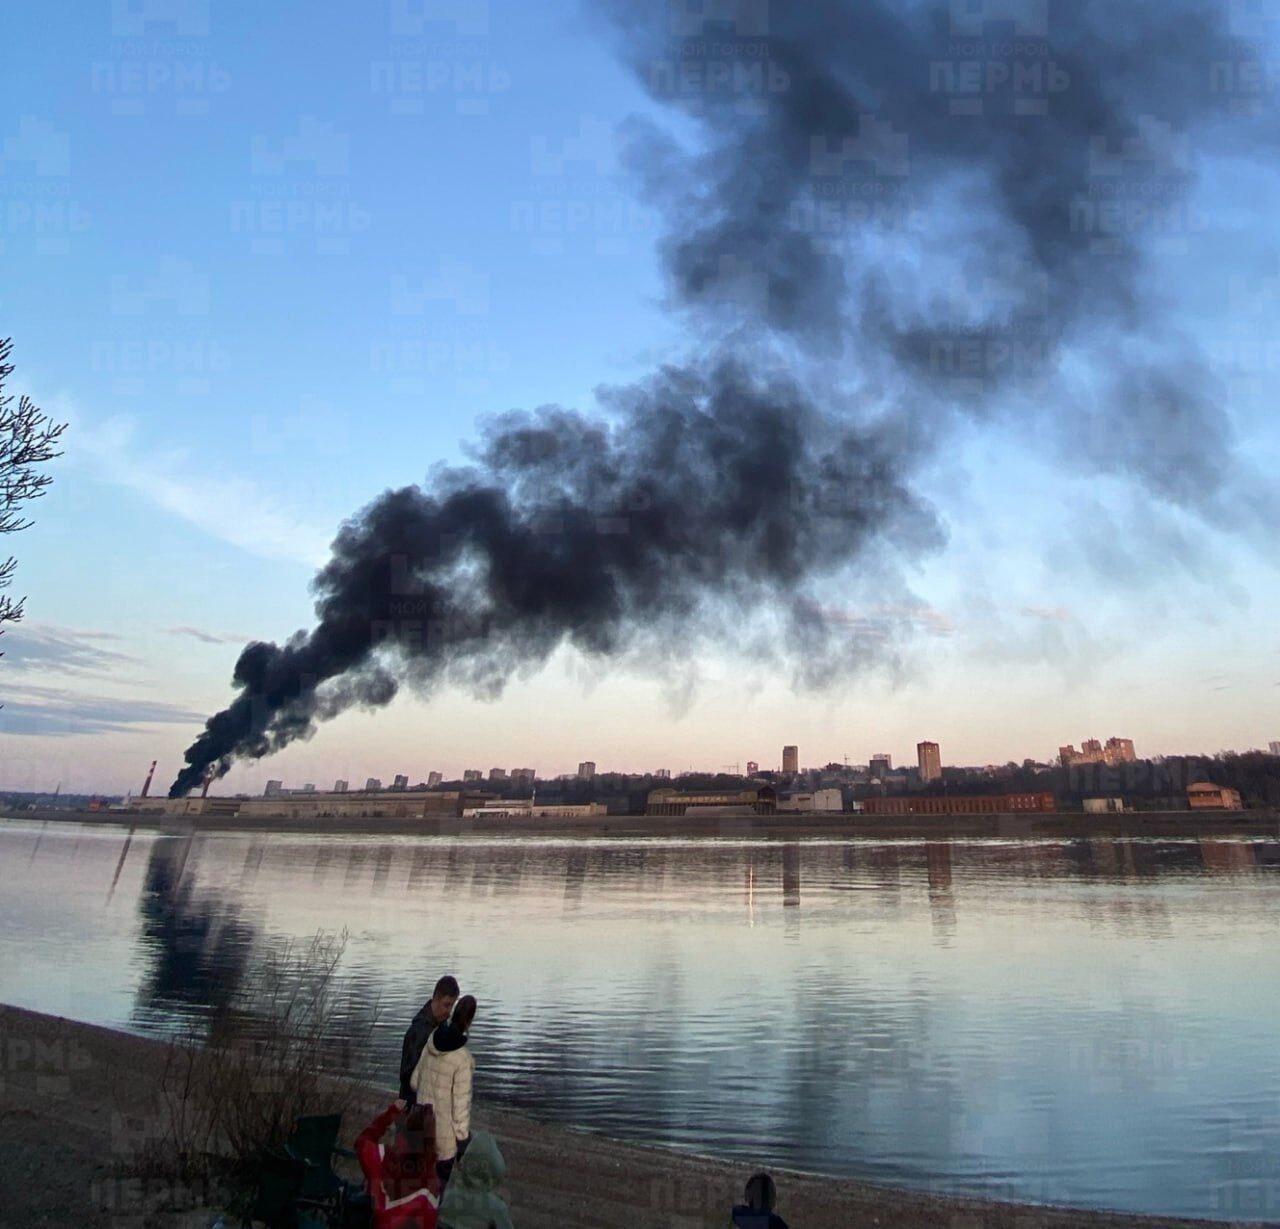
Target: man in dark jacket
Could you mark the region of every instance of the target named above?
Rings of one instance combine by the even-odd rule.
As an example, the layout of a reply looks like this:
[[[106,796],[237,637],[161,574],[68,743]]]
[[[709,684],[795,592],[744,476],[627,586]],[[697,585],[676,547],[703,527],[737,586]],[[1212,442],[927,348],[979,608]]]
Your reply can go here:
[[[417,1012],[404,1036],[400,1069],[399,1096],[410,1106],[415,1105],[415,1095],[410,1083],[410,1078],[432,1033],[438,1025],[447,1020],[460,993],[459,984],[453,976],[445,975],[436,983],[431,999]]]

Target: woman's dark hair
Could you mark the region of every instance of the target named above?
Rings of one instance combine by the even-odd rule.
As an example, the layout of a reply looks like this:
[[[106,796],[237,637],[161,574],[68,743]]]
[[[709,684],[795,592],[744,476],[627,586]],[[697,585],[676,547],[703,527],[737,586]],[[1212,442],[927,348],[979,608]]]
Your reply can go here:
[[[468,994],[458,999],[453,1009],[451,1017],[451,1022],[456,1029],[464,1033],[468,1032],[475,1015],[477,1005],[475,997]]]
[[[394,1137],[385,1159],[383,1186],[389,1198],[398,1198],[400,1194],[397,1184],[403,1179],[418,1180],[433,1174],[436,1160],[434,1111],[430,1104],[420,1104],[413,1107],[397,1122]]]
[[[752,1176],[746,1183],[745,1194],[747,1205],[751,1210],[768,1211],[772,1212],[776,1203],[776,1187],[772,1178],[767,1173],[761,1172]]]

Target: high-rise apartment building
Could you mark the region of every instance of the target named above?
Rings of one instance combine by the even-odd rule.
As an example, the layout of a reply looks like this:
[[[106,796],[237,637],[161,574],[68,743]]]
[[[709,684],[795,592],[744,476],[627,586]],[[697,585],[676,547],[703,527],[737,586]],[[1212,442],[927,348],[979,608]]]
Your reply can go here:
[[[1103,749],[1103,760],[1110,765],[1135,762],[1136,758],[1133,741],[1125,738],[1109,737]]]
[[[925,741],[917,744],[918,768],[922,781],[927,782],[941,779],[942,773],[939,744],[932,742]]]
[[[269,780],[266,784],[264,792],[264,797],[274,797],[279,796],[284,793],[282,780]]]
[[[1060,747],[1058,757],[1061,765],[1105,763],[1112,766],[1136,761],[1136,756],[1132,739],[1109,737],[1104,745],[1096,739],[1088,739],[1081,743],[1081,751],[1076,751],[1074,745],[1070,744]]]
[[[468,769],[464,770],[463,779],[464,783],[471,782],[480,782],[483,778],[483,774],[481,770]]]
[[[759,766],[757,761],[747,761],[746,766],[746,772],[747,776],[752,777],[756,775],[759,771]]]
[[[427,784],[429,788],[433,788],[441,784],[443,779],[441,771],[433,771],[428,773]]]
[[[596,763],[592,761],[583,761],[578,766],[577,775],[579,779],[587,780],[588,781],[593,780],[596,774]]]
[[[314,783],[307,783],[302,786],[301,793],[312,794],[316,792],[316,787]]]
[[[871,757],[869,764],[869,772],[872,777],[883,779],[892,769],[892,758],[890,753],[877,753]]]
[[[796,775],[799,771],[798,745],[784,745],[782,753],[782,773]]]
[[[498,782],[505,781],[507,777],[505,769],[498,767],[492,767],[489,772],[489,780],[492,782]]]
[[[536,780],[536,770],[530,767],[514,768],[510,775],[511,782],[515,785],[532,787]]]
[[[671,771],[667,768],[659,768],[654,771],[653,776],[657,779],[669,780],[671,777]]]
[[[366,779],[365,791],[374,791],[381,790],[382,786],[382,781],[378,778],[371,777]]]
[[[1280,741],[1271,741],[1269,744],[1269,753],[1274,756],[1280,756]]]
[[[334,793],[344,793],[348,792],[348,780],[337,779],[334,784]]]
[[[407,774],[396,774],[394,778],[392,789],[400,791],[408,789],[409,779]]]

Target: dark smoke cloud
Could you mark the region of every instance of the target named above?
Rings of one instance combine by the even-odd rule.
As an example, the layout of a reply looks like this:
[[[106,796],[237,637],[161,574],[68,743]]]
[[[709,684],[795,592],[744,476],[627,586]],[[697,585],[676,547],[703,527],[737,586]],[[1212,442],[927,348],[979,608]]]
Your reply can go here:
[[[916,462],[951,424],[1016,412],[1082,464],[1130,479],[1165,503],[1204,514],[1233,465],[1230,425],[1199,357],[1175,337],[1147,284],[1149,249],[1170,225],[1188,241],[1193,143],[1223,118],[1212,65],[1237,58],[1223,4],[1183,0],[1052,3],[1048,0],[833,0],[802,4],[771,0],[611,0],[629,57],[655,100],[679,112],[683,143],[637,120],[628,159],[668,217],[662,249],[674,298],[703,357],[606,398],[600,420],[556,408],[496,420],[466,470],[441,471],[426,487],[389,492],[344,527],[315,583],[317,626],[283,644],[249,644],[234,670],[239,696],[206,724],[171,792],[182,793],[235,760],[272,753],[351,705],[385,705],[405,679],[420,687],[449,682],[490,693],[567,642],[592,655],[619,655],[647,636],[675,651],[709,629],[743,635],[743,613],[774,611],[801,667],[818,676],[840,649],[815,584],[886,552],[914,556],[941,543],[940,527],[908,485]],[[1091,402],[1074,417],[1063,410],[1069,367],[1086,383]],[[1253,138],[1253,121],[1232,121],[1230,136],[1243,149]],[[761,375],[783,363],[797,373],[794,382]]]
[[[1062,407],[1045,400],[1064,357],[1120,336],[1144,343],[1093,367],[1107,385],[1107,444],[1075,439],[1070,456],[1139,481],[1161,499],[1193,507],[1212,498],[1231,466],[1231,431],[1206,364],[1170,331],[1144,283],[1147,250],[1158,240],[1195,241],[1189,201],[1193,140],[1220,142],[1230,103],[1221,69],[1242,61],[1222,0],[1118,0],[1114,2],[839,0],[804,5],[760,0],[672,0],[669,6],[615,0],[629,56],[652,97],[691,115],[703,132],[691,153],[650,129],[632,141],[632,161],[672,221],[663,250],[676,303],[706,318],[761,324],[817,357],[844,356],[923,395],[985,417],[1021,396],[1021,410]],[[1238,148],[1270,138],[1271,127],[1236,118],[1229,135]],[[1161,373],[1172,357],[1178,361],[1177,383]]]
[[[871,427],[854,427],[815,407],[790,381],[752,377],[739,365],[727,361],[706,372],[669,368],[646,384],[606,395],[607,419],[597,421],[556,407],[496,420],[471,468],[441,471],[430,486],[389,491],[342,528],[315,583],[317,626],[282,645],[254,642],[243,651],[232,678],[241,695],[208,722],[170,793],[180,795],[240,757],[261,757],[311,733],[317,723],[353,705],[382,706],[396,694],[398,676],[453,681],[493,692],[517,669],[542,662],[565,641],[595,656],[619,654],[640,634],[662,626],[669,652],[719,612],[779,604],[791,634],[813,664],[833,642],[807,591],[810,583],[889,543],[911,556],[941,543],[941,531],[927,508],[907,489],[897,441]]]

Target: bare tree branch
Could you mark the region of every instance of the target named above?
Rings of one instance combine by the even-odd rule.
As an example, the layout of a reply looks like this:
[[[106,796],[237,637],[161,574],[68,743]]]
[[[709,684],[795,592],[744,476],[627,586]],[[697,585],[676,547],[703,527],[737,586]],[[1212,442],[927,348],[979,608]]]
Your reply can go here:
[[[15,533],[30,527],[32,522],[23,515],[26,505],[46,492],[53,478],[39,468],[62,453],[58,446],[68,424],[55,422],[41,411],[25,394],[19,397],[4,392],[5,384],[15,368],[10,360],[12,341],[7,338],[0,341],[0,534]],[[0,593],[0,635],[4,624],[21,620],[25,598],[15,599]],[[12,583],[17,561],[12,556],[0,564],[0,591]]]

